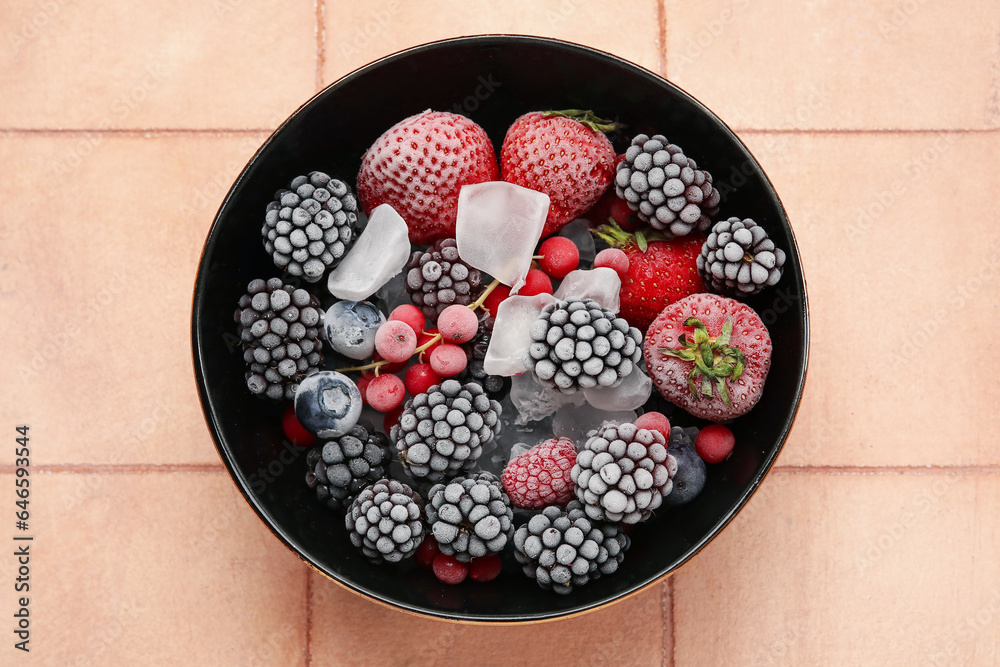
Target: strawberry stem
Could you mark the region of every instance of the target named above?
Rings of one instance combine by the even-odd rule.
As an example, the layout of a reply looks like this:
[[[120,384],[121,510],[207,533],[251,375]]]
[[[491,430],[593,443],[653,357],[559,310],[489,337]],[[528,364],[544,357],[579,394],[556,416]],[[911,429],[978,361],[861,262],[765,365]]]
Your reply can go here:
[[[681,347],[677,349],[658,348],[663,355],[694,363],[689,375],[689,388],[693,396],[699,400],[706,398],[710,400],[714,397],[713,388],[725,405],[732,407],[727,382],[737,380],[743,373],[746,362],[745,356],[740,348],[730,345],[733,327],[732,318],[727,318],[718,337],[712,339],[703,322],[695,317],[688,317],[683,326],[694,327],[693,341],[682,333],[678,339]]]
[[[600,118],[590,110],[570,109],[555,111],[557,110],[547,111],[542,113],[543,117],[566,117],[577,121],[596,132],[609,133],[626,127],[624,124],[613,121]]]
[[[649,243],[655,241],[665,241],[669,239],[659,231],[651,228],[639,230],[632,234],[622,229],[613,219],[609,218],[609,222],[590,230],[592,235],[606,242],[609,246],[620,249],[635,244],[642,252],[646,252]]]

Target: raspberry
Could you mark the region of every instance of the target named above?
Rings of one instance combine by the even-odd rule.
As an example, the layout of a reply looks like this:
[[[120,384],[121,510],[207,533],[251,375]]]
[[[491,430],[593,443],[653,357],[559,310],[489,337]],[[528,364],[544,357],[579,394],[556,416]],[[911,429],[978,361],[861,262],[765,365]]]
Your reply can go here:
[[[735,436],[727,427],[717,424],[712,424],[701,429],[695,439],[695,445],[698,455],[707,463],[718,463],[726,459],[732,452],[735,442]]]
[[[539,261],[540,268],[552,278],[561,279],[577,268],[580,260],[579,250],[573,241],[565,237],[557,237],[548,238],[540,247],[539,253],[542,257]]]
[[[432,565],[433,571],[438,580],[445,584],[456,585],[464,581],[468,574],[469,568],[468,564],[460,561],[451,556],[441,553],[434,560]]]
[[[404,322],[409,325],[414,332],[419,333],[423,331],[426,324],[425,318],[420,309],[411,304],[402,304],[394,309],[389,315],[388,320]]]
[[[300,447],[308,447],[313,445],[316,438],[314,434],[305,429],[296,417],[293,404],[289,404],[283,415],[282,422],[284,432],[289,441]]]
[[[574,486],[571,476],[571,471],[576,461],[577,453],[574,443],[567,438],[558,438],[544,441],[510,461],[502,473],[501,480],[514,506],[523,509],[537,509],[553,505],[564,505],[572,499],[574,494]]]
[[[479,583],[486,583],[495,579],[500,573],[502,569],[502,562],[501,557],[497,554],[491,554],[489,555],[472,559],[469,565],[469,576],[475,581]],[[434,540],[426,540],[432,542]]]
[[[668,418],[660,412],[651,411],[643,414],[634,421],[636,427],[642,429],[654,430],[660,432],[669,442],[671,435],[671,426]]]
[[[400,405],[405,397],[406,391],[403,382],[398,376],[391,374],[381,374],[370,381],[367,386],[366,396],[367,402],[372,408],[381,412],[391,411]]]
[[[420,545],[415,552],[413,557],[419,566],[426,568],[431,568],[434,560],[441,553],[436,540],[431,537],[427,537]]]
[[[483,303],[483,307],[491,313],[495,317],[500,303],[510,296],[511,287],[499,283],[486,298]]]
[[[594,263],[594,268],[604,267],[611,268],[624,280],[627,275],[630,264],[629,258],[624,251],[614,248],[608,248],[598,253],[595,258]]]
[[[525,279],[525,283],[517,293],[522,296],[533,296],[542,293],[553,294],[553,288],[549,276],[539,269],[529,269],[528,273]]]
[[[443,377],[450,377],[462,372],[465,368],[468,362],[467,356],[464,350],[457,345],[449,344],[442,344],[431,352],[429,359],[431,368],[437,373]]]
[[[406,362],[413,353],[416,347],[416,335],[411,327],[403,321],[388,321],[379,328],[375,337],[375,346],[377,351],[385,359],[391,362]]]
[[[440,383],[442,378],[426,363],[417,363],[409,367],[404,376],[404,382],[407,392],[413,396],[424,393],[432,386]]]
[[[453,305],[444,309],[438,317],[438,327],[444,339],[449,342],[458,343],[464,343],[472,339],[478,331],[479,325],[479,320],[475,312],[466,306],[458,305]]]

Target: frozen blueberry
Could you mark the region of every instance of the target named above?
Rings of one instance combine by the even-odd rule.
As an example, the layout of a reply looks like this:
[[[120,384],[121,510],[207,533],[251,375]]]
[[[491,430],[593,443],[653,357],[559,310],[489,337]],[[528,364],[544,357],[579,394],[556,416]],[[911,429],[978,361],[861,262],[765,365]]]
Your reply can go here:
[[[324,322],[324,333],[331,347],[337,352],[352,359],[360,360],[371,357],[375,349],[375,335],[377,330],[386,320],[384,314],[368,301],[355,301],[343,300],[335,303],[326,311]]]
[[[670,452],[677,461],[677,471],[673,479],[673,486],[671,492],[663,500],[664,505],[671,506],[677,506],[685,504],[694,499],[703,490],[706,480],[706,466],[689,439],[687,444],[677,447],[671,442]]]
[[[355,425],[361,416],[362,402],[360,392],[354,382],[343,374],[333,371],[319,371],[302,380],[295,395],[294,406],[296,416],[305,428],[322,438],[331,438],[347,434]]]

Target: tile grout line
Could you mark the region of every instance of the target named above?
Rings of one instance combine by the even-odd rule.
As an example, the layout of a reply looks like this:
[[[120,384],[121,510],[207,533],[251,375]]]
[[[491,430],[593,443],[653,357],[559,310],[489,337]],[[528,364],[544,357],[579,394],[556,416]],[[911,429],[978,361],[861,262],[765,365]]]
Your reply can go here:
[[[661,615],[661,663],[662,667],[670,667],[668,656],[668,594],[669,578],[661,583],[660,599]]]
[[[1000,128],[737,128],[733,127],[733,133],[747,133],[776,134],[785,135],[810,134],[829,135],[862,134],[907,135],[940,134],[991,134],[1000,132]]]
[[[319,92],[323,87],[323,70],[325,66],[325,0],[315,0],[316,16],[316,68],[315,79],[316,91]]]
[[[656,15],[657,15],[658,33],[659,48],[658,59],[658,66],[660,75],[665,79],[667,78],[667,31],[665,9],[665,0],[657,0]]]
[[[774,466],[771,470],[776,473],[785,474],[894,474],[900,475],[912,473],[961,474],[1000,474],[1000,465],[994,464],[983,464],[985,465],[959,466],[943,466],[937,465],[921,466],[917,465],[887,466],[815,466],[811,465],[795,466]]]
[[[224,473],[227,469],[221,464],[41,464],[32,466],[33,471],[41,473],[114,474],[176,473]],[[0,474],[12,474],[16,467],[10,464],[2,464],[0,468]]]
[[[312,595],[313,572],[311,567],[306,566],[306,599],[305,654],[304,653],[306,667],[311,667],[312,663],[311,647],[312,623],[312,608],[313,604]]]
[[[674,575],[667,579],[667,584],[669,596],[671,625],[670,630],[670,667],[674,667],[676,663],[676,634],[675,611],[676,607],[675,600],[675,596]]]
[[[231,135],[241,135],[273,132],[273,128],[168,128],[105,128],[101,129],[89,128],[0,128],[0,134],[9,135],[66,135],[70,136],[81,135],[114,135],[133,136],[149,134],[160,135],[177,135],[181,136],[194,135],[222,136]]]

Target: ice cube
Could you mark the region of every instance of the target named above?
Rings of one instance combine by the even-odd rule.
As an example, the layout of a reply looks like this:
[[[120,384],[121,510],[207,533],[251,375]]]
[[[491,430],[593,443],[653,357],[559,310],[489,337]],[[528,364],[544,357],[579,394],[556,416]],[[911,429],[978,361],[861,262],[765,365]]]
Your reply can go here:
[[[652,382],[649,376],[635,367],[632,372],[623,379],[619,385],[612,387],[596,387],[583,390],[587,401],[590,405],[601,410],[611,411],[626,410],[634,410],[642,406],[650,398],[652,387]]]
[[[495,181],[462,186],[457,207],[456,238],[459,253],[464,261],[511,287],[514,294],[522,286],[547,217],[550,201],[548,195],[503,181]]]
[[[513,378],[510,398],[518,414],[514,424],[522,425],[542,419],[551,415],[564,405],[583,405],[586,401],[585,396],[580,392],[565,394],[553,388],[546,387],[538,383],[533,374],[526,372]]]
[[[484,360],[484,369],[487,374],[493,375],[512,376],[527,370],[522,359],[531,342],[529,333],[531,326],[537,319],[543,307],[557,299],[551,294],[543,293],[528,297],[515,295],[503,300],[497,310],[493,332]]]
[[[566,237],[573,241],[579,250],[581,263],[586,264],[591,264],[596,256],[596,246],[594,237],[590,232],[590,223],[585,219],[578,219],[564,226],[557,235]]]
[[[409,294],[405,291],[406,277],[406,271],[400,271],[381,287],[376,291],[375,296],[383,302],[386,314],[392,312],[397,306],[412,303]]]
[[[534,446],[522,442],[518,442],[513,445],[511,449],[508,462],[515,459],[522,454],[530,450]]]
[[[637,416],[634,410],[612,411],[600,410],[587,404],[582,406],[571,405],[560,408],[553,417],[552,429],[555,436],[568,438],[579,444],[585,443],[590,433],[608,423],[616,423],[633,422]]]
[[[581,299],[591,298],[598,302],[602,307],[610,309],[615,313],[619,312],[620,304],[619,295],[621,287],[621,279],[615,271],[606,267],[600,267],[590,270],[574,270],[565,277],[553,296],[558,299],[563,300],[573,297]]]
[[[367,299],[403,269],[410,255],[410,247],[406,222],[389,204],[382,204],[374,209],[365,228],[350,251],[328,277],[328,289],[335,297],[357,301]]]

